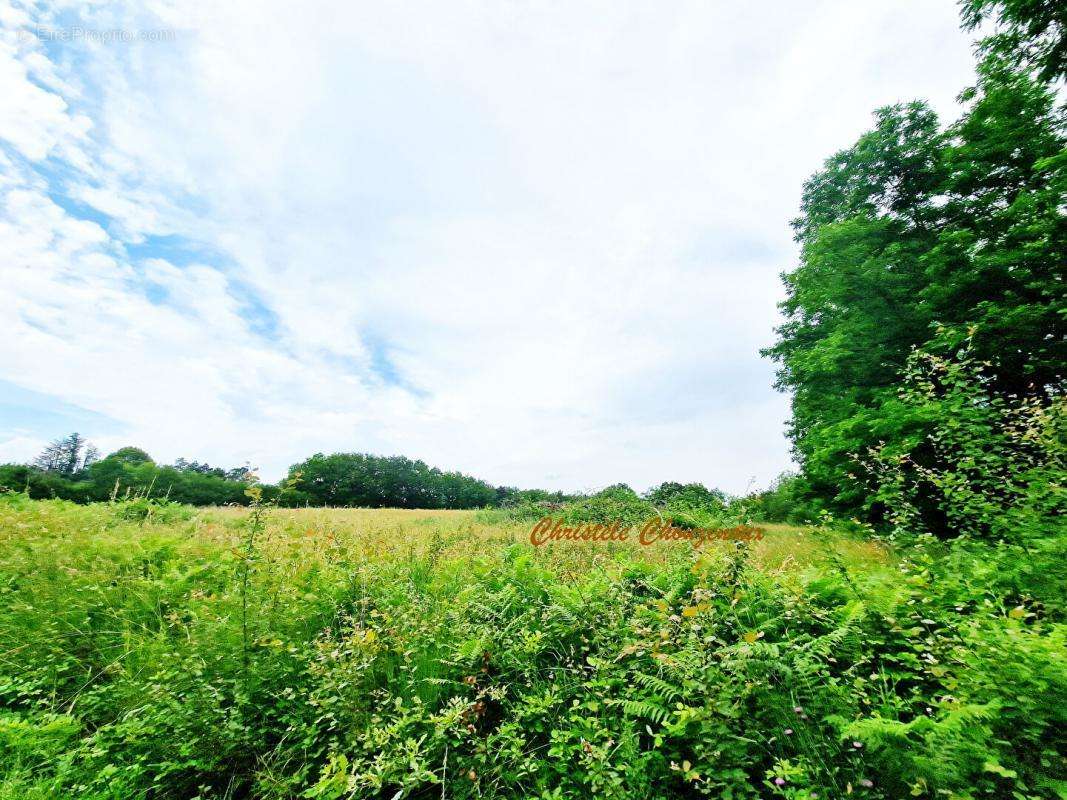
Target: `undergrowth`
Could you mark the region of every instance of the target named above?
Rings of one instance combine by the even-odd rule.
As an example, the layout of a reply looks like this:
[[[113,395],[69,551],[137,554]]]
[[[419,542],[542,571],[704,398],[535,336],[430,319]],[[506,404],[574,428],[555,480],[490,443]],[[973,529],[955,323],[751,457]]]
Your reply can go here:
[[[1048,574],[1030,575],[1022,548],[967,540],[949,544],[925,536],[886,544],[838,531],[771,526],[761,543],[717,543],[698,553],[680,542],[650,547],[567,542],[532,548],[526,524],[483,523],[471,512],[208,510],[132,517],[120,503],[83,506],[7,495],[0,500],[0,797],[175,798],[517,797],[1062,798],[1067,699],[1062,584]]]

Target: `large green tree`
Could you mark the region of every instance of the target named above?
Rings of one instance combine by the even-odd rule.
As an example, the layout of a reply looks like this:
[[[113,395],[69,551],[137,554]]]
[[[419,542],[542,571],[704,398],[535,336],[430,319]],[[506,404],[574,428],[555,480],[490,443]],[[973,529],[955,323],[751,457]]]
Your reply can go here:
[[[793,224],[801,250],[800,266],[783,276],[788,291],[777,343],[764,352],[779,361],[778,387],[793,393],[792,440],[812,493],[828,500],[840,510],[858,510],[867,494],[855,461],[880,441],[920,440],[925,422],[908,413],[897,397],[900,374],[914,346],[951,353],[968,339],[977,357],[988,363],[991,393],[1048,396],[1065,375],[1067,331],[1064,258],[1067,247],[1063,210],[1067,187],[1064,117],[1053,88],[1003,49],[986,48],[974,86],[960,95],[967,108],[958,122],[942,129],[932,109],[919,101],[878,110],[874,127],[851,147],[835,155],[804,186],[801,215]]]

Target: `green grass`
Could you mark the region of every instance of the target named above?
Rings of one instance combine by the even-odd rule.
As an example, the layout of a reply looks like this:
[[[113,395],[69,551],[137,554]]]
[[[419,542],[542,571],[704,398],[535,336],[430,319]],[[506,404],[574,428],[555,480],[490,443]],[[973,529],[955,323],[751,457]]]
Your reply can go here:
[[[147,515],[120,504],[78,505],[0,497],[0,797],[635,797],[1062,797],[1064,680],[1062,610],[1051,597],[1025,595],[1011,569],[1017,552],[964,552],[913,541],[905,549],[843,533],[774,525],[751,547],[718,542],[698,554],[679,542],[649,546],[558,543],[534,549],[527,541],[529,527],[474,512],[366,510],[266,510],[256,526],[248,509],[162,507]],[[996,580],[982,577],[996,563]]]

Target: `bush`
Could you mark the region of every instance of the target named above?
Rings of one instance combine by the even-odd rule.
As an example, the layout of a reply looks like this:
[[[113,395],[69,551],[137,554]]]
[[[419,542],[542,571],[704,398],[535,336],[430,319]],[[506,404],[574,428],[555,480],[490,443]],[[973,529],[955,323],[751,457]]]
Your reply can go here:
[[[753,519],[766,522],[781,522],[793,524],[807,524],[819,519],[823,512],[827,510],[824,504],[818,499],[804,476],[788,472],[780,475],[769,489],[752,494],[742,499]]]
[[[115,515],[119,520],[144,522],[149,521],[163,524],[188,520],[193,517],[194,511],[191,507],[178,503],[141,497],[133,499],[113,502],[112,507]]]
[[[652,503],[639,497],[630,487],[621,484],[608,487],[592,495],[580,498],[564,506],[559,514],[566,523],[592,523],[609,524],[617,520],[627,525],[638,525],[658,514]]]
[[[911,420],[912,435],[877,447],[865,463],[874,484],[872,503],[881,504],[896,531],[932,533],[940,537],[973,536],[1013,541],[1038,540],[1061,528],[1067,501],[1067,403],[1063,387],[1048,387],[1048,399],[1005,396],[986,389],[995,379],[986,373],[989,365],[977,363],[966,347],[951,358],[916,351],[909,360],[895,415]]]

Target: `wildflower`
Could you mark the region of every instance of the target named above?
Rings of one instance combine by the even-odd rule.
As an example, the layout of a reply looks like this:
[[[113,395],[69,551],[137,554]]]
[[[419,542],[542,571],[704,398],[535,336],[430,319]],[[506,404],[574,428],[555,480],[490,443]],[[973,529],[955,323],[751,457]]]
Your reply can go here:
[[[786,735],[792,735],[794,731],[790,728],[787,728],[782,732]]]
[[[865,788],[871,788],[875,785],[872,780],[864,778],[859,781],[859,784]]]
[[[793,708],[794,712],[798,714],[802,714],[804,710],[803,711],[803,707],[798,705]]]
[[[863,747],[863,743],[860,741],[853,741],[852,744],[853,748],[857,749],[861,749]]]
[[[783,786],[786,782],[786,780],[782,777],[777,777],[774,781],[775,785],[779,786]]]

